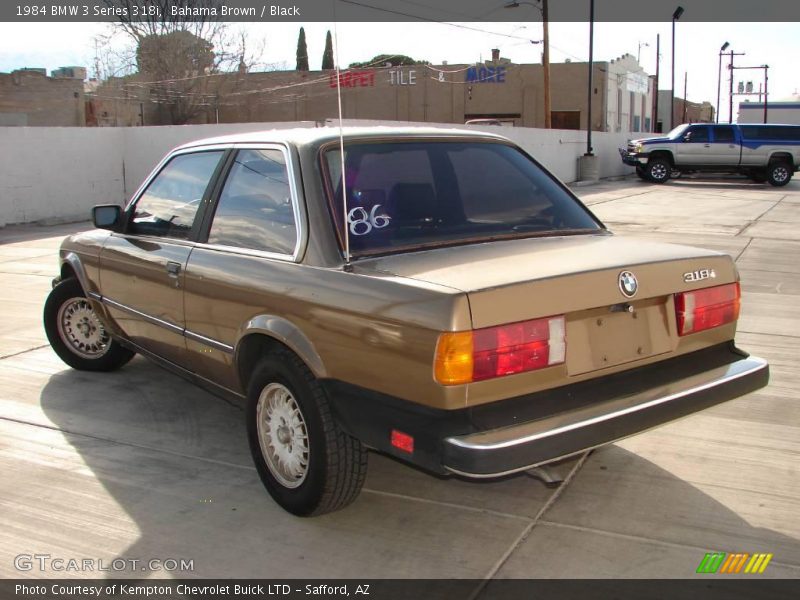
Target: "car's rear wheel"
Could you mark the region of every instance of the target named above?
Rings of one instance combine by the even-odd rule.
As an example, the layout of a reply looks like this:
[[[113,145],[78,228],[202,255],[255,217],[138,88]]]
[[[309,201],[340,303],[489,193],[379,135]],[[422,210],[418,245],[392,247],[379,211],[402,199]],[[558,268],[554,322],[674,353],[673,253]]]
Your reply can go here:
[[[793,172],[789,164],[782,162],[775,162],[768,165],[766,176],[768,182],[773,186],[780,187],[788,184],[792,177]]]
[[[49,294],[44,307],[44,327],[51,346],[56,353],[67,365],[78,370],[101,371],[111,371],[119,368],[131,360],[135,354],[112,339],[103,323],[86,297],[78,281],[73,278],[67,278],[58,283]]]
[[[264,358],[255,368],[248,387],[247,426],[250,449],[260,478],[273,499],[287,511],[299,516],[315,516],[343,508],[357,497],[363,485],[367,468],[367,452],[360,442],[343,431],[333,417],[325,392],[315,377],[298,357],[289,351],[282,349]]]
[[[649,179],[655,183],[664,183],[670,178],[670,174],[672,170],[672,167],[666,159],[662,158],[653,158],[648,163],[646,167],[646,172]]]

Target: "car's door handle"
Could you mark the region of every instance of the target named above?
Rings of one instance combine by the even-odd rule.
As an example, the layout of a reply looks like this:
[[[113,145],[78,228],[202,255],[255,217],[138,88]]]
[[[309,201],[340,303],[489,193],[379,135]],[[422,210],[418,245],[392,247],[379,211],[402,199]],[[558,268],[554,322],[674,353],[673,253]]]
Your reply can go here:
[[[705,148],[710,148],[710,144],[707,143],[705,144],[704,145]]]
[[[177,278],[179,276],[181,269],[181,264],[173,261],[168,261],[166,264],[166,270],[169,276]]]

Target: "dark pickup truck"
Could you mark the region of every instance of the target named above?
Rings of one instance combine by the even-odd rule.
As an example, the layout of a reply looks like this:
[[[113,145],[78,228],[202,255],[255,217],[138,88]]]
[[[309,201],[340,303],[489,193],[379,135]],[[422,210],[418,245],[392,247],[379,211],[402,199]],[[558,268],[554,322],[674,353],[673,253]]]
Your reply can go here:
[[[624,163],[636,167],[637,174],[643,179],[657,183],[664,183],[670,178],[686,173],[699,172],[741,173],[758,182],[768,182],[774,186],[785,186],[800,167],[800,125],[740,125],[682,124],[664,136],[632,140],[628,143],[627,148],[620,148],[619,152]]]

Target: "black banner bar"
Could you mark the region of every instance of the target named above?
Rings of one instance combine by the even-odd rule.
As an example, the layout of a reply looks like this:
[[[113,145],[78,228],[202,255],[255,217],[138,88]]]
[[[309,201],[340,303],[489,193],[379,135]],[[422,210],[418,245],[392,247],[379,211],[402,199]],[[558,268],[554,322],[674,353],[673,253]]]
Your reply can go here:
[[[197,579],[175,580],[90,580],[86,579],[58,580],[37,579],[19,580],[0,580],[0,595],[1,599],[62,600],[162,600],[185,599],[208,600],[269,600],[332,599],[344,598],[376,600],[472,600],[505,599],[512,600],[643,600],[756,600],[800,598],[800,580],[770,580],[751,575],[733,578],[709,575],[689,580],[562,580],[490,580],[354,580],[211,580]]]
[[[148,20],[259,22],[439,22],[541,22],[541,12],[535,2],[517,2],[518,6],[508,9],[509,0],[416,0],[410,3],[399,0],[4,0],[0,5],[0,21],[19,22],[86,22],[113,21],[121,19]],[[680,4],[684,9],[681,21],[714,22],[785,22],[800,21],[800,2],[793,0],[678,0],[672,2],[660,2],[652,0],[603,0],[595,3],[595,22],[669,22],[676,7]],[[549,21],[554,22],[580,22],[589,20],[589,0],[560,0],[549,3]]]

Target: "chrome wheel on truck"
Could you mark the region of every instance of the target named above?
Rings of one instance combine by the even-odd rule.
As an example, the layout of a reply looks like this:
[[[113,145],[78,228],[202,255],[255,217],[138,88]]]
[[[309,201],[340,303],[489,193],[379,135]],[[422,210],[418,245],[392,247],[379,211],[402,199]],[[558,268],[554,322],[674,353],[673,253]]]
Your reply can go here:
[[[649,161],[646,167],[646,172],[650,180],[655,183],[664,183],[670,178],[670,174],[672,170],[671,166],[664,158],[656,158]]]
[[[767,170],[767,180],[772,186],[780,187],[788,184],[792,176],[792,171],[787,163],[781,162],[777,162],[770,165]]]

